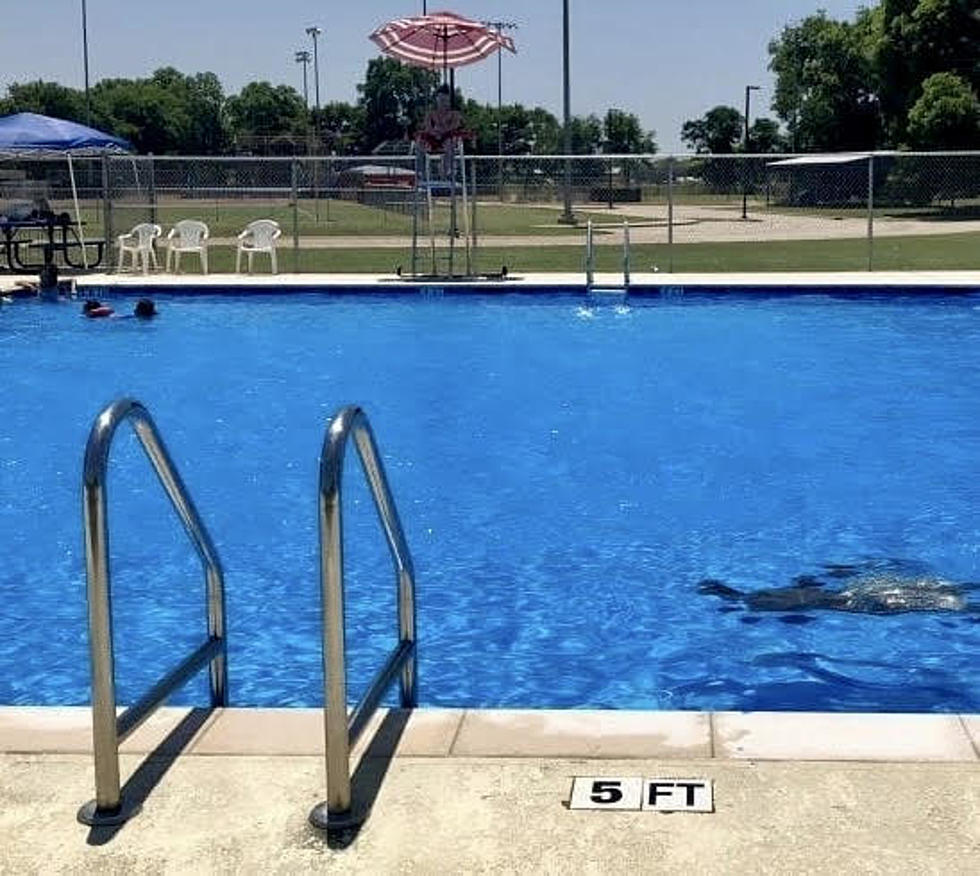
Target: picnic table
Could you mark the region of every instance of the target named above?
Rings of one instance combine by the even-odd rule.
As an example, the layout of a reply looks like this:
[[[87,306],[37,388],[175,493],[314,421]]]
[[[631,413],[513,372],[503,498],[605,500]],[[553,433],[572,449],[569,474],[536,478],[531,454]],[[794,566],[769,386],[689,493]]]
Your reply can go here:
[[[7,266],[12,270],[33,273],[53,264],[56,253],[61,253],[66,265],[73,268],[84,268],[84,259],[74,260],[73,255],[81,252],[82,246],[95,248],[95,258],[88,261],[88,267],[97,267],[105,255],[105,241],[100,239],[82,241],[78,233],[79,223],[71,219],[68,214],[62,213],[15,219],[0,216],[0,235]],[[23,249],[36,248],[42,249],[42,261],[32,261]],[[39,240],[31,232],[38,232]]]

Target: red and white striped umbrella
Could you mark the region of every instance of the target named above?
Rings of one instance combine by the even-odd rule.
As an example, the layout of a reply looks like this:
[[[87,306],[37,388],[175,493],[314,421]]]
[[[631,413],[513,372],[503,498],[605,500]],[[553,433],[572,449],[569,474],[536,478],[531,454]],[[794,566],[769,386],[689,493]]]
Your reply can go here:
[[[513,39],[480,22],[448,12],[438,12],[421,16],[395,19],[379,27],[370,35],[370,39],[378,45],[383,53],[411,65],[436,70],[453,69],[477,62],[502,49],[516,53]]]

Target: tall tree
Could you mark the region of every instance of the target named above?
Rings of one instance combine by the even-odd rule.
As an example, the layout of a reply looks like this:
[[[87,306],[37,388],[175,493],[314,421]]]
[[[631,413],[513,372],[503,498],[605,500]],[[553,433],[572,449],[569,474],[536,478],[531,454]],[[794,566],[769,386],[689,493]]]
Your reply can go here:
[[[145,79],[132,79],[102,79],[92,87],[91,93],[93,108],[98,127],[109,130],[130,140],[138,152],[161,154],[173,154],[185,151],[185,143],[190,121],[187,109],[180,97],[158,83]]]
[[[654,153],[657,149],[653,131],[644,131],[637,115],[615,108],[609,108],[603,120],[603,151],[609,154],[627,154]]]
[[[787,148],[786,140],[781,132],[777,122],[768,118],[757,118],[750,127],[749,136],[748,151],[756,154],[784,152]]]
[[[957,75],[976,91],[980,91],[980,8],[975,0],[883,0],[878,10],[873,53],[884,120],[892,142],[897,145],[905,140],[910,110],[922,94],[925,81],[934,73],[947,72]]]
[[[778,77],[772,106],[788,128],[793,151],[836,151],[874,148],[877,144],[879,127],[877,97],[872,86],[874,79],[869,46],[874,18],[865,14],[854,24],[832,20],[823,11],[787,28],[769,44],[770,68]]]
[[[57,83],[38,80],[34,82],[12,83],[8,88],[6,98],[0,102],[0,114],[23,112],[32,112],[73,121],[84,122],[86,118],[84,95],[81,91],[63,86]]]
[[[227,147],[228,137],[224,116],[225,97],[220,81],[214,73],[209,72],[186,75],[171,67],[156,70],[150,79],[151,83],[175,96],[182,107],[185,118],[185,127],[181,134],[180,150],[186,154],[208,155],[222,152]]]
[[[587,116],[573,116],[570,123],[571,133],[572,153],[577,155],[581,154],[586,155],[598,153],[602,140],[602,123],[596,115],[591,114]]]
[[[743,135],[743,117],[735,108],[719,105],[709,110],[701,118],[685,122],[682,127],[681,134],[682,141],[699,153],[728,154],[734,152]]]
[[[419,129],[427,112],[432,105],[439,78],[435,72],[402,64],[396,60],[388,58],[374,58],[369,61],[364,82],[358,85],[359,103],[365,114],[364,145],[369,150],[382,142],[389,140],[411,139]]]
[[[343,102],[332,102],[325,105],[320,111],[319,116],[314,109],[312,114],[314,125],[319,132],[321,141],[338,154],[356,154],[365,150],[363,146],[366,120],[363,108]]]
[[[975,92],[965,80],[952,73],[945,72],[932,75],[923,82],[921,95],[908,113],[908,138],[911,145],[918,149],[957,150],[975,149],[980,147],[980,103]]]
[[[267,81],[248,83],[238,95],[229,98],[226,103],[226,110],[232,135],[239,143],[246,139],[258,136],[271,137],[301,138],[307,134],[309,117],[302,96],[291,86],[282,85],[274,86]]]

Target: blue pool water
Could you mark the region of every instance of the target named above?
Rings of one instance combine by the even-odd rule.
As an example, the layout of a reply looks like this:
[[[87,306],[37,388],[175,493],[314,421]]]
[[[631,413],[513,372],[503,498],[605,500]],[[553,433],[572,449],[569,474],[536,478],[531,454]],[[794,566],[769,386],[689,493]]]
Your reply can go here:
[[[698,581],[712,577],[741,590],[783,586],[834,563],[922,563],[946,580],[980,581],[980,297],[694,297],[588,310],[578,298],[302,295],[158,297],[162,315],[155,322],[82,320],[78,303],[23,302],[0,309],[0,598],[0,703],[85,703],[89,696],[80,495],[81,454],[92,419],[107,402],[124,393],[142,399],[152,412],[214,537],[226,569],[231,697],[239,705],[316,705],[321,699],[315,482],[326,419],[342,403],[360,402],[372,418],[415,560],[418,578],[420,698],[423,705],[647,708],[980,711],[980,613],[917,613],[883,616],[825,611],[756,613],[697,591]],[[203,635],[203,585],[199,566],[130,431],[122,429],[113,449],[109,488],[118,682],[121,701],[131,700]],[[394,586],[387,553],[352,454],[346,504],[351,689],[356,696],[394,639]],[[205,700],[203,681],[179,695],[184,703]]]

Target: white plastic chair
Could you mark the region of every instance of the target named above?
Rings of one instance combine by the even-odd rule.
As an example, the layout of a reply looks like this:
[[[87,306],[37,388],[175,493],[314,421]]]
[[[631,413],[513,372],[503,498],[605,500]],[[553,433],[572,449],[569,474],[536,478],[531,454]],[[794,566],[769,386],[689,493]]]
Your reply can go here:
[[[206,224],[197,220],[179,220],[167,235],[167,242],[168,246],[166,264],[166,270],[170,273],[172,259],[174,272],[179,272],[180,258],[181,254],[187,252],[197,252],[200,258],[202,273],[208,274],[208,246],[209,230]]]
[[[155,248],[155,242],[162,234],[161,226],[151,223],[139,223],[127,234],[117,236],[118,256],[118,266],[120,271],[125,268],[125,257],[128,253],[132,258],[132,269],[135,273],[137,266],[137,258],[139,258],[143,274],[148,274],[151,263],[155,270],[158,266]]]
[[[241,262],[243,253],[247,255],[248,274],[252,272],[253,258],[256,253],[268,253],[270,257],[272,274],[278,273],[277,265],[276,242],[281,235],[281,229],[278,223],[272,220],[263,219],[250,222],[238,236],[236,259],[236,273],[241,271]]]

